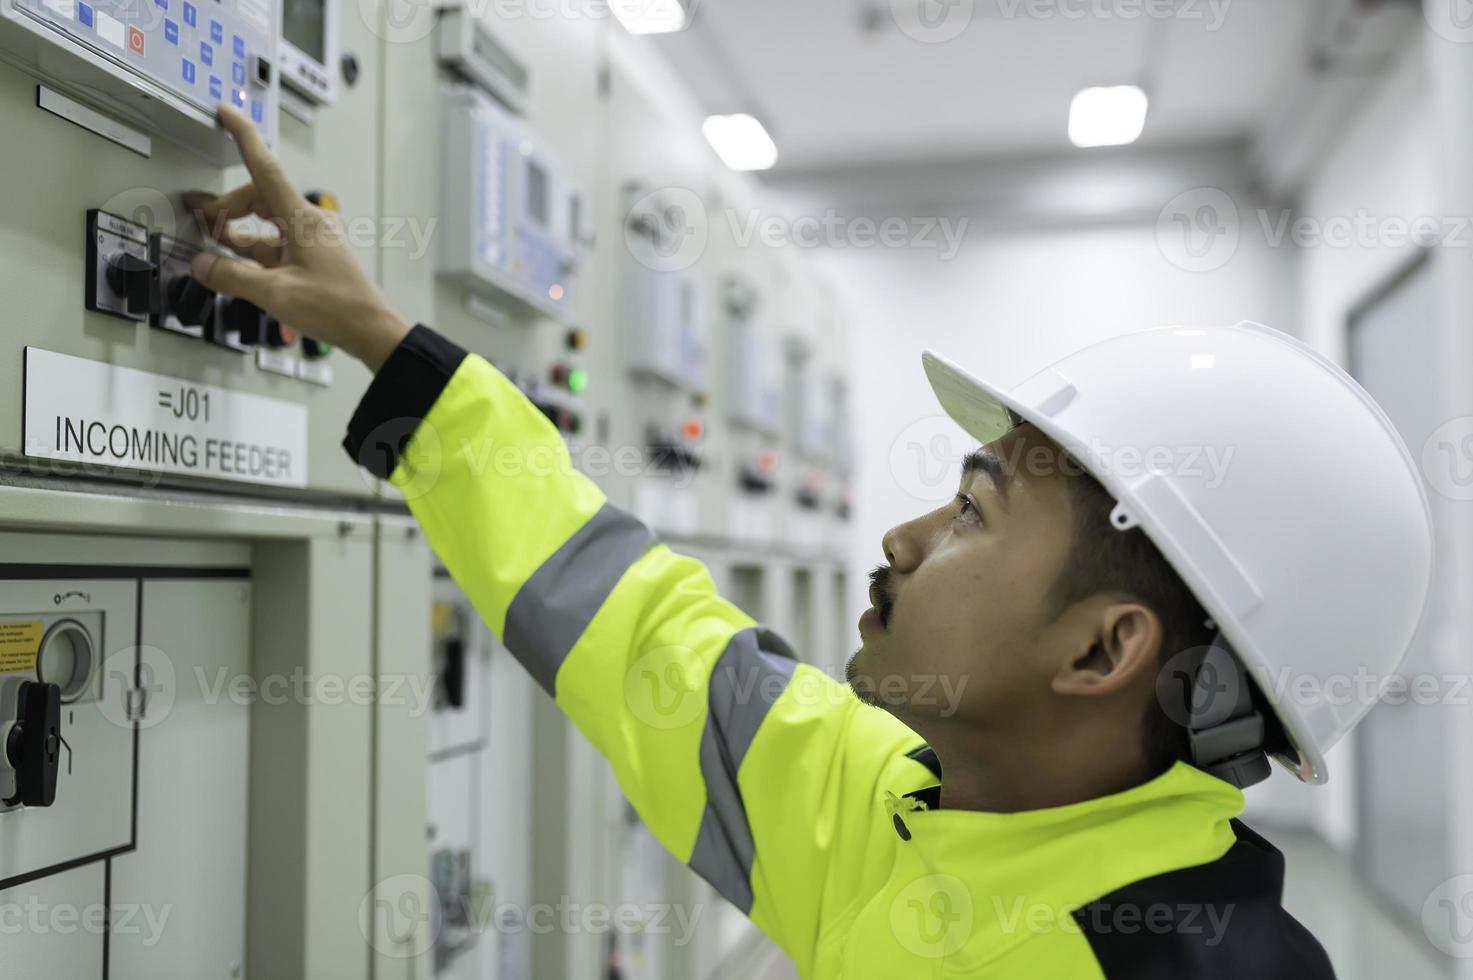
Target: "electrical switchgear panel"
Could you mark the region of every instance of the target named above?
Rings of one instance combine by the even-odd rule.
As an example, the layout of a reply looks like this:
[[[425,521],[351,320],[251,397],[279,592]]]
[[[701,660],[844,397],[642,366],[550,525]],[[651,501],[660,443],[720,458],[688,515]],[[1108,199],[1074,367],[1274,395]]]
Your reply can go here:
[[[588,207],[585,194],[567,181],[563,168],[542,145],[534,130],[499,107],[483,92],[468,88],[451,88],[443,94],[441,123],[443,152],[440,272],[461,278],[470,290],[555,319],[564,319],[569,311],[580,254],[587,242]]]
[[[0,224],[0,253],[8,258],[2,281],[12,299],[4,332],[15,356],[0,359],[0,385],[18,396],[0,418],[0,455],[29,474],[47,477],[98,477],[148,485],[227,481],[235,492],[256,492],[241,483],[362,498],[380,490],[341,450],[344,427],[370,376],[358,363],[309,340],[240,297],[209,291],[189,276],[189,261],[205,241],[180,195],[187,190],[223,191],[248,179],[235,147],[210,116],[209,73],[204,73],[199,106],[166,93],[167,117],[218,139],[227,168],[165,136],[168,120],[141,109],[155,48],[176,46],[150,34],[143,46],[149,61],[129,69],[113,64],[80,95],[51,78],[86,60],[63,47],[74,42],[48,27],[41,86],[89,103],[93,116],[152,137],[145,156],[38,106],[37,79],[15,65],[16,25],[36,19],[11,5],[0,18],[0,163],[0,172],[29,175]],[[366,148],[377,144],[378,101],[375,84],[353,84],[333,66],[343,83],[336,103],[310,126],[285,117],[274,150],[297,186],[327,206],[332,191],[342,202],[346,240],[369,270],[376,250],[412,239],[418,255],[432,247],[428,234],[377,218],[378,167]],[[244,69],[248,87],[256,43],[245,32],[243,68],[236,68],[235,20],[250,16],[245,0],[147,0],[130,9],[134,17],[179,19],[179,44],[192,37],[196,73],[201,39],[185,30],[190,17],[226,82]],[[342,49],[356,53],[369,77],[378,70],[373,18],[342,18]],[[113,8],[90,0],[58,0],[48,11],[72,2],[71,15],[106,26],[99,13]],[[279,0],[268,0],[271,36],[280,28]]]
[[[531,780],[529,731],[530,679],[497,643],[456,584],[441,571],[434,582],[432,614],[434,709],[429,719],[427,790],[427,871],[432,893],[430,912],[433,975],[444,980],[461,980],[490,975],[516,980],[529,978],[521,909],[513,903],[526,889],[531,864],[525,843],[531,831],[521,824],[529,812],[526,806],[505,806],[505,800],[527,800]]]
[[[250,115],[272,144],[277,134],[279,11],[274,0],[0,0],[0,55],[48,83],[123,120],[123,126],[137,126],[180,143],[221,166],[235,161],[234,146],[214,122],[215,105],[229,101]]]

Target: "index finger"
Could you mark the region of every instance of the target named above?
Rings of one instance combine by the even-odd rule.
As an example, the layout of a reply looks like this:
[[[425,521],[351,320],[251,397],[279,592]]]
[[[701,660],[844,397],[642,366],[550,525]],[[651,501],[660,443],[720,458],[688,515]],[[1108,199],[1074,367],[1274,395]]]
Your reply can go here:
[[[305,198],[294,188],[279,163],[269,150],[255,124],[243,113],[230,104],[222,103],[217,107],[217,117],[222,125],[233,137],[258,194],[263,197],[268,207],[278,216],[286,217],[307,205]]]

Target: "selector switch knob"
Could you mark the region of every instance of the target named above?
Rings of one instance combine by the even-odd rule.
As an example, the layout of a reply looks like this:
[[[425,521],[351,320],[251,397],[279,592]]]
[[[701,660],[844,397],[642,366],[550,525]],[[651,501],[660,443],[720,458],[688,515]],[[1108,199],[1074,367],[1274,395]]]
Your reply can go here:
[[[171,310],[181,323],[187,326],[203,326],[212,314],[216,296],[214,292],[205,287],[191,276],[179,276],[169,282],[169,302]]]
[[[266,315],[263,310],[249,301],[238,297],[233,297],[223,304],[222,313],[223,327],[228,332],[232,331],[236,333],[241,344],[253,346],[261,344],[265,333],[264,326]]]
[[[156,266],[146,258],[130,253],[124,252],[113,255],[108,262],[105,273],[108,285],[117,295],[123,298],[128,312],[134,315],[145,315],[153,312],[152,280]]]

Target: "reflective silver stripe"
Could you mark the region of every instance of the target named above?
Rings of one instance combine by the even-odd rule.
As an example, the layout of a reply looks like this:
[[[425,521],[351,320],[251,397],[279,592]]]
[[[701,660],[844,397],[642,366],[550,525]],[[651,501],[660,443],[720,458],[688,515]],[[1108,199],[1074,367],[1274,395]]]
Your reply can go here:
[[[630,514],[606,502],[597,512],[536,570],[517,593],[508,607],[504,632],[505,645],[547,693],[553,693],[557,671],[625,572],[657,542],[652,532]]]
[[[752,627],[735,633],[715,665],[709,683],[709,709],[700,749],[700,764],[708,798],[689,865],[745,914],[750,912],[754,900],[750,878],[754,852],[754,841],[736,778],[744,756],[771,707],[788,684],[796,664],[786,656],[766,651],[773,649],[787,651],[787,645],[768,630]]]

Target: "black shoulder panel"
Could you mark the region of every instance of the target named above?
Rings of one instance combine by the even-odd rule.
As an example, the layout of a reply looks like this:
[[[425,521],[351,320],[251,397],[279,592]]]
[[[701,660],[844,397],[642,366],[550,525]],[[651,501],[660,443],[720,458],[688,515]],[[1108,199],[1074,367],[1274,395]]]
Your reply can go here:
[[[1281,852],[1236,819],[1232,824],[1238,842],[1218,861],[1138,881],[1079,909],[1075,914],[1107,980],[1304,980],[1334,980],[1329,959],[1313,936],[1281,906],[1284,861]]]
[[[905,754],[907,757],[924,765],[930,770],[936,778],[941,778],[941,770],[938,755],[928,744],[923,744]]]

